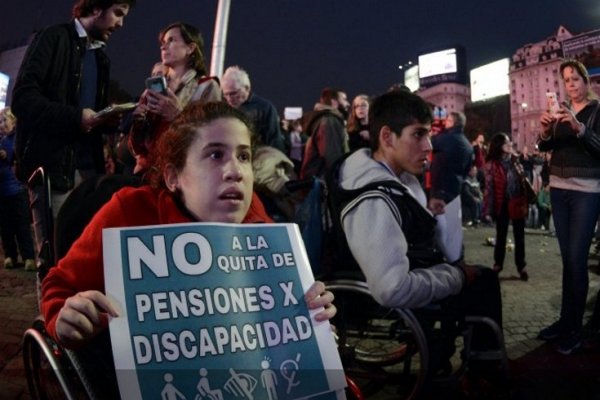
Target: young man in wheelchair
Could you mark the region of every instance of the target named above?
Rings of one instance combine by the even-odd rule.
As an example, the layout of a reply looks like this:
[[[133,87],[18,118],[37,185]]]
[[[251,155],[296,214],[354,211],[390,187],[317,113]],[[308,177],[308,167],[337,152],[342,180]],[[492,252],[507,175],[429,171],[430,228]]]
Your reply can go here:
[[[431,150],[430,134],[432,115],[427,103],[414,94],[399,91],[387,93],[376,98],[370,108],[370,149],[361,149],[344,159],[340,160],[329,179],[329,185],[335,230],[337,234],[337,265],[345,265],[344,269],[355,267],[354,275],[362,273],[375,300],[387,308],[412,308],[419,319],[419,309],[441,309],[442,314],[453,313],[459,322],[467,315],[488,316],[502,327],[501,298],[497,276],[489,269],[464,264],[452,265],[445,262],[435,242],[435,218],[426,207],[426,196],[416,175],[422,174]],[[497,348],[499,344],[491,329],[476,328],[471,345],[482,350]],[[441,356],[445,360],[432,360],[434,370],[443,368],[454,351],[453,343],[440,352],[431,344],[433,356]],[[429,341],[432,331],[423,326]]]

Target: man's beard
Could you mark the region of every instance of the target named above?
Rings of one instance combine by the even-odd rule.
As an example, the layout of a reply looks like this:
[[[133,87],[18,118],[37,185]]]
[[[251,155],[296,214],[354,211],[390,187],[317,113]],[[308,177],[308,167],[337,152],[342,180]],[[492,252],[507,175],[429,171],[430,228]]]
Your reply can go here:
[[[347,120],[349,116],[349,110],[345,108],[340,104],[337,108],[338,110],[342,115],[345,121],[346,120]]]
[[[105,35],[104,31],[97,28],[98,27],[92,26],[89,32],[87,32],[88,35],[91,40],[95,40],[99,41],[106,42],[108,38]]]

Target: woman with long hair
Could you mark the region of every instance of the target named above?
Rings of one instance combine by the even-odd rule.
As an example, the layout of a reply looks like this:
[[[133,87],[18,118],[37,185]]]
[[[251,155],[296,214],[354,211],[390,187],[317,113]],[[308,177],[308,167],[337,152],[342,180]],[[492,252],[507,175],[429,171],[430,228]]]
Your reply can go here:
[[[592,92],[590,77],[584,65],[574,60],[565,60],[560,67],[560,72],[566,91],[568,101],[562,103],[558,110],[544,112],[540,119],[542,131],[538,139],[539,150],[545,152],[551,151],[549,183],[552,213],[563,264],[561,309],[559,320],[540,331],[539,338],[544,340],[557,341],[557,350],[563,354],[570,354],[582,345],[582,325],[589,284],[588,269],[588,254],[600,208],[600,118],[598,114],[600,106],[596,95]]]
[[[491,139],[484,169],[486,186],[484,196],[484,214],[488,220],[493,219],[496,224],[496,237],[494,251],[494,264],[493,269],[498,273],[502,272],[506,251],[506,246],[509,222],[512,222],[515,247],[515,262],[521,280],[527,281],[529,277],[526,268],[524,231],[528,208],[528,204],[523,192],[519,171],[520,165],[514,152],[512,144],[508,136],[504,133],[497,133]]]
[[[103,393],[99,398],[119,399],[108,331],[108,317],[118,317],[117,309],[105,292],[103,240],[102,229],[113,227],[142,226],[197,222],[248,223],[272,222],[262,206],[252,201],[253,195],[252,145],[253,135],[251,124],[243,113],[222,102],[193,104],[185,109],[158,140],[156,147],[156,166],[149,171],[149,184],[137,188],[127,187],[117,192],[94,216],[82,234],[55,267],[51,268],[43,282],[41,307],[48,333],[66,348],[75,348],[88,369],[93,366],[93,380],[102,384]],[[326,307],[314,315],[315,321],[323,321],[334,317],[333,295],[318,280],[304,293],[309,309]]]
[[[347,123],[347,130],[349,137],[349,145],[350,151],[354,151],[357,149],[365,147],[369,147],[369,122],[368,117],[370,100],[368,96],[364,94],[359,94],[353,100],[349,117]]]

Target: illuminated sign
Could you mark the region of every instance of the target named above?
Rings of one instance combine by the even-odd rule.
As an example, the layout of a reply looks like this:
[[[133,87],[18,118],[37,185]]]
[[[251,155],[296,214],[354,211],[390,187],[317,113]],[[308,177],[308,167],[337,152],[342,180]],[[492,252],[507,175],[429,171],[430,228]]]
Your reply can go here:
[[[429,87],[441,83],[447,83],[451,82],[456,83],[466,84],[466,63],[465,52],[463,48],[459,46],[445,49],[419,55],[418,62],[420,87]]]
[[[9,80],[10,80],[9,76],[1,72],[0,73],[0,109],[2,109],[6,107],[7,94],[8,90]]]
[[[417,64],[406,70],[404,74],[404,84],[413,92],[417,91],[420,87],[419,80],[419,67]]]
[[[431,76],[457,72],[457,68],[456,49],[453,48],[445,50],[427,54],[419,56],[419,78],[426,78]]]
[[[489,99],[497,96],[509,94],[509,58],[504,58],[471,70],[470,73],[471,100],[473,102]]]

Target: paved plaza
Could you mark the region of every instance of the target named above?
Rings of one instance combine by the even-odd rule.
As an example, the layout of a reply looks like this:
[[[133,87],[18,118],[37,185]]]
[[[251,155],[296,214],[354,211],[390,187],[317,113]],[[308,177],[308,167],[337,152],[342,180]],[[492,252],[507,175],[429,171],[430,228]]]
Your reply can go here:
[[[554,351],[552,346],[536,339],[539,330],[556,319],[560,301],[561,263],[556,239],[539,231],[528,231],[526,238],[526,252],[530,278],[528,282],[519,281],[514,262],[512,252],[508,252],[504,269],[500,275],[504,310],[504,330],[512,377],[510,399],[564,399],[575,400],[600,399],[600,349],[591,343],[584,349],[570,356],[563,356]],[[30,325],[37,313],[35,289],[35,274],[21,270],[7,270],[0,268],[0,400],[29,399],[21,358],[20,344],[23,331]],[[491,266],[493,248],[485,243],[487,237],[493,237],[495,231],[490,227],[469,228],[465,231],[466,261]],[[600,277],[595,270],[597,259],[591,258],[590,287],[588,309],[590,313],[600,286]],[[381,400],[394,399],[393,389],[384,389],[369,398]]]

